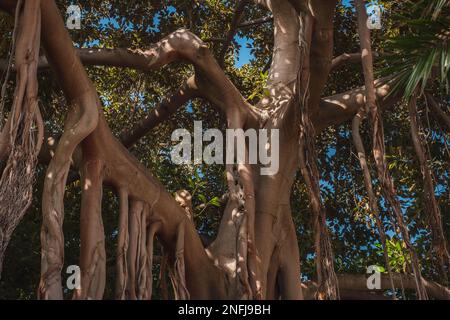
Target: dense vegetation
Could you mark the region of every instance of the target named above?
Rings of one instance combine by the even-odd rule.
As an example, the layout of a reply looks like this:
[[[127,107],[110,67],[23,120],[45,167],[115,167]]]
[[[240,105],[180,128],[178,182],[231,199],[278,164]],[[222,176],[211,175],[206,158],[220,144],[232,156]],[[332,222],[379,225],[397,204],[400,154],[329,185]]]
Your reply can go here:
[[[439,267],[438,256],[433,249],[427,191],[411,135],[411,121],[407,101],[419,90],[417,103],[419,135],[427,155],[427,163],[433,178],[435,196],[440,210],[445,238],[450,239],[450,171],[448,92],[450,53],[448,44],[450,12],[447,1],[436,1],[435,7],[428,5],[433,1],[377,1],[383,7],[382,30],[372,30],[372,47],[375,58],[375,76],[398,75],[396,91],[391,94],[405,96],[383,111],[384,135],[388,168],[395,184],[403,215],[425,279],[446,285],[449,270],[447,263],[443,275]],[[225,73],[250,104],[255,104],[267,95],[266,86],[273,48],[273,23],[269,11],[250,2],[246,6],[230,43],[227,39],[236,19],[236,1],[216,0],[131,1],[82,1],[82,29],[68,31],[76,48],[146,48],[179,28],[187,28],[205,42],[218,60],[224,54],[222,66]],[[340,124],[328,126],[317,137],[316,149],[320,180],[321,199],[324,204],[334,257],[335,274],[365,274],[369,265],[386,266],[374,214],[370,208],[362,172],[352,139],[351,120]],[[130,149],[131,153],[152,172],[171,194],[183,188],[191,193],[196,228],[206,243],[216,236],[224,206],[223,195],[228,191],[223,166],[209,165],[175,166],[170,162],[171,134],[175,128],[193,129],[193,120],[202,120],[204,128],[226,128],[226,117],[205,99],[193,99],[166,121],[151,130]],[[178,88],[194,71],[193,66],[178,61],[150,72],[107,66],[86,66],[88,75],[94,84],[103,105],[103,112],[111,130],[118,137],[126,128],[131,128],[170,93]],[[40,230],[42,222],[41,198],[47,163],[38,163],[36,171],[32,204],[14,233],[7,249],[0,284],[0,299],[35,299],[40,276]],[[302,279],[309,282],[316,279],[313,220],[307,189],[299,171],[292,186],[291,205],[300,254]],[[372,143],[368,121],[361,125],[361,134],[367,154],[382,223],[387,235],[387,251],[392,272],[402,274],[411,273],[409,254],[398,226],[393,223],[389,205],[383,195],[370,149]],[[79,264],[81,183],[75,170],[70,172],[64,200],[64,266],[62,270],[63,284],[68,276],[65,272],[67,265]],[[39,103],[46,130],[54,136],[62,135],[68,105],[51,69],[39,69]],[[106,250],[106,286],[104,298],[114,299],[119,212],[119,199],[107,185],[103,190],[102,209]],[[334,57],[360,52],[355,8],[352,2],[338,3],[334,19]],[[360,60],[350,59],[331,71],[322,95],[329,96],[362,86],[365,82]],[[0,12],[0,57],[7,59],[10,53],[14,16]],[[155,259],[153,298],[165,298],[168,294],[161,290],[160,259]],[[5,113],[0,120],[3,124],[14,95],[14,77],[9,78],[5,99]],[[398,297],[416,298],[414,290],[399,291],[395,292]],[[251,59],[241,66],[237,61],[248,49],[251,53]],[[56,1],[62,14],[71,1]],[[162,257],[160,244],[155,246],[155,256]],[[65,289],[64,295],[69,298],[73,293]],[[1,80],[5,80],[3,67]]]

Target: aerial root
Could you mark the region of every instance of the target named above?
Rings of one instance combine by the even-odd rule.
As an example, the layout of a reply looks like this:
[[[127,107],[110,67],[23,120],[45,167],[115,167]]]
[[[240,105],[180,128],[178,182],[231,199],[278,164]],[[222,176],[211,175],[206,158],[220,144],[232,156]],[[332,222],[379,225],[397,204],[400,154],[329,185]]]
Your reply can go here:
[[[148,227],[146,241],[147,262],[147,266],[146,289],[147,287],[146,296],[147,299],[151,299],[152,295],[153,279],[153,264],[154,246],[154,242],[155,234],[159,229],[161,225],[158,221],[157,223],[153,223]]]
[[[190,298],[189,292],[186,285],[185,270],[184,253],[184,249],[185,227],[186,219],[183,219],[180,223],[177,230],[177,240],[176,245],[175,260],[173,268],[171,268],[169,273],[171,281],[173,287],[176,300],[189,300]]]
[[[159,220],[154,220],[152,216],[154,202],[151,206],[146,202],[130,198],[127,190],[123,188],[119,190],[120,207],[118,244],[116,262],[118,273],[116,283],[116,299],[149,300],[152,295],[153,275],[153,249],[155,236],[161,225]]]
[[[368,52],[364,56],[362,53],[362,62],[365,81],[366,97],[366,110],[368,111],[371,128],[372,142],[372,151],[376,166],[382,193],[386,201],[390,206],[403,240],[405,244],[411,260],[410,266],[415,277],[417,289],[416,291],[419,299],[424,300],[428,299],[427,293],[424,286],[424,282],[421,273],[420,266],[417,254],[411,243],[409,231],[405,222],[393,180],[389,172],[385,154],[385,143],[382,116],[376,101],[374,84],[373,63],[372,52],[370,39],[370,31],[366,24],[367,18],[367,14],[363,0],[356,0],[356,8],[358,20],[358,32],[360,40],[361,53]]]
[[[120,205],[119,220],[118,242],[116,256],[116,294],[115,292],[116,299],[122,300],[126,298],[125,297],[128,276],[127,255],[129,239],[128,223],[129,217],[128,191],[122,187],[118,192]]]
[[[140,222],[139,241],[138,240],[139,252],[137,258],[137,282],[138,284],[137,297],[139,300],[143,300],[147,298],[148,288],[148,271],[149,271],[147,266],[148,262],[147,251],[147,227],[146,223],[148,211],[148,204],[145,204],[143,210],[141,214]]]
[[[5,167],[0,178],[0,278],[4,255],[12,234],[27,210],[31,203],[37,158],[42,141],[42,120],[40,116],[37,98],[38,85],[37,80],[37,63],[39,52],[41,22],[40,17],[40,1],[27,2],[17,1],[16,15],[13,39],[15,61],[18,69],[16,77],[16,85],[13,102],[7,124],[4,128],[10,131],[0,133],[7,147],[3,149],[0,160],[9,152]],[[0,114],[3,115],[4,96],[8,79],[6,78],[2,90],[0,105]],[[38,129],[36,135],[34,131],[34,125]],[[0,121],[4,121],[1,116]]]
[[[431,171],[428,165],[428,161],[429,157],[423,145],[424,145],[422,138],[419,133],[419,124],[417,114],[417,96],[415,93],[408,103],[410,122],[410,128],[412,140],[415,151],[420,167],[424,184],[425,209],[428,215],[432,238],[432,246],[437,258],[437,266],[439,270],[441,279],[446,285],[448,282],[448,271],[450,267],[450,259],[446,243],[446,239],[443,231],[442,218],[440,208],[434,192],[435,188]]]
[[[365,188],[368,194],[369,206],[370,212],[374,215],[383,251],[385,266],[388,271],[391,287],[394,293],[395,289],[392,273],[386,242],[386,235],[384,227],[382,223],[376,197],[372,185],[372,180],[369,168],[367,163],[365,150],[360,133],[360,127],[362,120],[367,116],[367,111],[363,106],[355,116],[352,122],[352,136],[354,145],[357,152],[361,168],[363,172]]]
[[[131,200],[131,208],[129,216],[129,248],[127,257],[128,265],[128,280],[126,294],[126,299],[137,300],[136,282],[137,282],[136,270],[138,267],[140,244],[139,245],[140,236],[141,216],[143,209],[143,202],[138,200]]]

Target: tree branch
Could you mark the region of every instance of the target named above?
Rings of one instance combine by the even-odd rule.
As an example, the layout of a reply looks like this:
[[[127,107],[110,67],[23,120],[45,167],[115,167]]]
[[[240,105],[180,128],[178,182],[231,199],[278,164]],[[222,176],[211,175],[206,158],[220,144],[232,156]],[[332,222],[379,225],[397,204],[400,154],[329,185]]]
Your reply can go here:
[[[319,114],[312,119],[317,133],[329,126],[333,125],[337,125],[353,118],[358,111],[365,103],[365,87],[363,86],[351,90],[321,99]],[[374,80],[375,90],[375,94],[377,103],[383,110],[393,105],[401,99],[401,94],[390,94],[393,86],[392,77],[391,76]]]
[[[280,91],[284,91],[286,87],[292,90],[297,76],[297,71],[301,61],[301,57],[299,45],[299,40],[300,22],[297,13],[292,5],[287,1],[256,1],[260,4],[263,2],[272,13],[274,18],[274,45],[271,65],[269,71],[267,85],[273,98],[280,99]]]
[[[381,285],[380,289],[371,291],[367,287],[367,282],[366,275],[352,274],[339,274],[337,275],[342,299],[354,299],[358,297],[354,292],[363,293],[372,293],[384,291],[390,289],[390,282],[388,274],[381,274]],[[423,279],[424,286],[428,294],[436,299],[443,300],[450,300],[450,289],[435,282]],[[397,274],[392,275],[395,286],[399,288],[402,287],[409,290],[414,290],[416,287],[414,276],[409,274]],[[306,299],[313,300],[317,289],[317,283],[310,281],[303,284],[303,291]],[[363,299],[367,298],[367,294],[359,296]],[[351,294],[351,297],[347,296]]]
[[[228,32],[222,44],[222,48],[220,52],[217,60],[218,60],[220,66],[223,66],[224,61],[226,53],[231,42],[236,32],[243,17],[244,9],[248,2],[248,0],[240,0],[237,4],[233,16],[229,31]]]
[[[126,148],[130,148],[132,146],[152,129],[164,121],[168,119],[168,117],[174,113],[183,105],[199,94],[195,87],[194,81],[194,77],[191,77],[178,89],[172,93],[152,110],[142,119],[138,122],[130,129],[126,129],[120,134],[119,139]]]
[[[243,22],[238,25],[238,28],[244,28],[253,26],[258,25],[265,24],[265,23],[273,21],[273,16],[269,16],[265,17],[249,21],[247,21]]]
[[[333,53],[333,38],[334,26],[333,22],[337,0],[322,1],[320,0],[313,0],[309,2],[313,19],[313,26],[310,49],[309,56],[306,58],[309,59],[309,65],[310,71],[308,81],[308,104],[312,114],[318,112],[321,96],[326,84],[331,68],[331,61]]]

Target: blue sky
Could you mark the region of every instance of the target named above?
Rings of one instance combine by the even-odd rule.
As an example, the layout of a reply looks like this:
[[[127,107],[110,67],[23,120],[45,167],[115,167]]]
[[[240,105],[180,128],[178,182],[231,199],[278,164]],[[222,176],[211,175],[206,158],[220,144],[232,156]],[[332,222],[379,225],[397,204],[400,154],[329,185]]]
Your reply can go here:
[[[251,52],[251,48],[247,48],[247,44],[253,45],[253,40],[245,37],[234,36],[236,41],[241,47],[238,54],[236,54],[235,61],[235,66],[239,68],[246,64],[250,62],[250,60],[255,57],[254,56]]]

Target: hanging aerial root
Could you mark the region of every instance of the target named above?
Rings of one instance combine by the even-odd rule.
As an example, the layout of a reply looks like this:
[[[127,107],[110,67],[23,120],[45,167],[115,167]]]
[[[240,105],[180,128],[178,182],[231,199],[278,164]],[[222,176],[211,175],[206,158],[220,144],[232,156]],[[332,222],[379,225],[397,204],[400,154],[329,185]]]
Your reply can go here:
[[[119,226],[118,241],[116,255],[116,288],[115,295],[116,299],[121,300],[125,299],[125,295],[126,291],[128,276],[127,259],[127,255],[129,239],[128,222],[129,216],[128,193],[126,189],[120,188],[118,192],[119,196],[120,209],[119,216]]]
[[[365,187],[368,194],[370,213],[374,216],[381,242],[386,270],[388,270],[389,277],[391,285],[391,289],[395,292],[394,282],[392,276],[392,269],[390,263],[386,242],[386,234],[381,220],[376,196],[373,190],[372,180],[369,168],[366,159],[366,155],[363,143],[360,134],[360,126],[362,121],[366,115],[366,110],[361,108],[352,121],[352,132],[353,142],[358,155],[358,157],[363,174]]]
[[[17,68],[16,85],[13,102],[9,116],[7,128],[10,132],[6,135],[8,139],[9,155],[0,179],[0,278],[5,251],[14,230],[22,218],[31,203],[36,164],[42,138],[42,120],[38,111],[38,104],[37,63],[39,55],[41,23],[40,6],[40,1],[28,1],[24,2],[19,0],[17,3],[14,33],[14,55]],[[3,114],[5,83],[2,88],[1,114]],[[38,133],[34,132],[37,128]]]
[[[62,135],[47,169],[44,182],[42,202],[43,221],[41,232],[41,275],[38,298],[43,299],[63,299],[61,272],[64,261],[64,237],[62,228],[64,212],[64,201],[65,185],[75,149],[97,126],[99,117],[100,102],[93,85],[75,52],[72,41],[70,37],[54,1],[42,1],[41,6],[43,37],[42,41],[46,50],[46,54],[59,81],[69,104],[69,110]],[[34,3],[38,1],[27,1],[27,3]]]
[[[259,300],[263,298],[261,283],[259,266],[255,241],[255,213],[256,209],[255,198],[255,191],[254,189],[252,169],[248,162],[248,150],[246,150],[247,159],[245,164],[238,164],[238,170],[241,184],[242,184],[244,202],[245,216],[244,222],[246,225],[247,241],[247,255],[248,275],[253,297],[253,299]]]
[[[426,210],[428,214],[430,227],[432,236],[432,246],[438,260],[438,266],[441,277],[445,284],[448,282],[448,272],[450,265],[450,259],[443,230],[441,212],[435,195],[432,174],[427,162],[428,161],[428,157],[424,148],[422,140],[419,134],[419,129],[417,115],[417,95],[414,94],[408,104],[409,114],[411,126],[411,133],[413,145],[419,162],[422,175],[424,182],[424,194],[426,206],[425,210]]]
[[[170,276],[171,282],[174,290],[175,300],[189,300],[190,298],[189,292],[186,285],[184,255],[184,247],[185,227],[186,219],[183,219],[180,223],[177,229],[177,236],[174,267],[170,269]]]
[[[250,285],[249,276],[249,270],[247,262],[248,260],[248,222],[247,224],[248,217],[244,215],[241,219],[241,222],[238,228],[238,232],[236,240],[236,268],[237,278],[239,283],[235,284],[238,286],[237,290],[241,291],[240,296],[244,299],[252,299],[253,295],[252,289]]]
[[[82,192],[81,198],[80,229],[81,251],[80,257],[81,279],[81,289],[73,295],[75,299],[93,299],[98,300],[103,298],[103,294],[106,283],[106,263],[105,240],[104,230],[102,216],[103,174],[104,170],[104,161],[96,158],[90,159],[83,159],[80,169]]]
[[[338,283],[334,268],[334,259],[328,229],[326,225],[326,216],[320,196],[319,173],[316,161],[317,157],[315,145],[315,133],[313,125],[311,121],[312,110],[310,104],[309,87],[310,89],[310,51],[312,32],[312,22],[310,14],[300,15],[304,26],[301,36],[300,47],[303,59],[297,74],[295,102],[300,108],[298,115],[299,131],[299,156],[300,170],[305,182],[308,192],[313,219],[313,224],[316,259],[316,268],[319,286],[318,293],[318,299],[330,299],[334,300],[339,299]]]
[[[9,133],[9,128],[3,128],[4,113],[4,109],[6,100],[6,94],[7,86],[11,72],[12,67],[15,48],[15,44],[17,36],[18,31],[19,19],[21,11],[20,8],[23,0],[18,0],[16,6],[14,23],[14,27],[12,35],[12,39],[9,51],[6,72],[4,81],[1,88],[0,97],[0,133],[1,131],[0,137],[4,138],[3,133],[7,133],[2,130],[7,129]],[[8,148],[0,145],[0,161],[2,161],[5,155],[4,153]],[[7,141],[2,141],[3,145],[10,144]],[[11,120],[11,117],[8,119]]]
[[[147,277],[147,281],[146,285],[147,289],[146,295],[147,299],[151,299],[152,295],[153,279],[153,267],[154,247],[154,243],[155,233],[160,229],[161,225],[159,222],[155,222],[157,223],[153,223],[148,227],[147,234],[146,244],[147,260],[147,266],[148,270]],[[162,263],[161,261],[161,265],[162,267]]]
[[[139,249],[139,254],[137,258],[137,300],[143,300],[147,299],[149,279],[148,280],[149,265],[148,267],[147,244],[147,219],[149,212],[149,206],[145,202],[143,210],[141,214],[141,222],[139,236],[139,243],[138,241]]]
[[[328,231],[326,224],[326,215],[320,198],[319,173],[315,159],[317,159],[314,142],[315,137],[311,122],[307,113],[308,111],[303,110],[301,117],[299,144],[299,155],[300,169],[307,188],[313,215],[313,227],[315,238],[316,263],[319,287],[318,299],[330,299],[334,300],[339,298],[338,284],[334,269],[334,261],[331,244]]]
[[[360,39],[361,50],[366,92],[366,102],[370,120],[373,146],[373,154],[377,168],[378,178],[380,182],[383,194],[386,200],[390,205],[411,259],[411,267],[416,279],[417,293],[419,299],[427,299],[427,294],[423,284],[418,258],[410,240],[409,230],[405,224],[392,178],[388,171],[385,156],[384,136],[382,118],[378,107],[376,103],[373,69],[373,60],[370,39],[370,31],[366,24],[368,18],[364,0],[356,0],[356,6],[358,18],[358,31]]]
[[[160,189],[152,204],[136,199],[129,199],[128,191],[123,188],[119,188],[120,208],[120,217],[119,234],[117,256],[118,279],[116,283],[116,298],[121,299],[144,300],[151,299],[153,279],[153,248],[154,238],[161,225],[160,220],[154,220],[153,213],[153,208],[160,198]],[[129,211],[128,205],[129,201],[131,203]]]
[[[245,202],[244,189],[242,183],[239,183],[240,177],[238,167],[238,165],[227,165],[226,169],[227,171],[228,189],[230,194],[227,206],[227,209],[231,211],[234,224],[237,232],[234,236],[236,243],[234,250],[235,260],[235,277],[236,275],[235,289],[239,294],[242,299],[252,299],[253,295],[252,288],[250,284],[248,258],[248,229],[249,225],[248,221],[248,217],[245,213]]]
[[[226,165],[226,172],[228,191],[228,200],[221,221],[217,237],[206,249],[207,253],[217,266],[224,271],[230,281],[229,288],[229,292],[233,292],[232,295],[238,299],[260,299],[264,298],[261,277],[261,273],[257,256],[254,231],[255,225],[255,204],[254,189],[251,166],[248,163],[248,151],[246,147],[245,153],[242,159],[238,159],[239,164],[230,164]],[[233,128],[241,128],[241,124],[232,121],[227,126]],[[237,136],[235,136],[232,142],[236,151],[237,144]]]
[[[136,271],[138,268],[141,232],[141,224],[142,212],[144,208],[143,201],[133,200],[131,202],[131,207],[129,217],[129,248],[127,257],[128,269],[128,275],[126,295],[126,299],[137,300],[137,290],[136,286],[137,282],[137,275]]]
[[[168,256],[164,251],[164,249],[161,245],[161,253],[162,251],[159,277],[161,293],[161,296],[163,300],[167,300],[169,299],[168,286],[166,276],[167,267],[168,263]]]
[[[189,300],[190,298],[189,292],[186,285],[184,252],[185,224],[188,223],[193,223],[193,213],[191,201],[192,197],[190,193],[186,190],[180,190],[175,193],[175,199],[180,206],[185,210],[186,218],[182,219],[177,228],[177,236],[173,267],[169,267],[169,277],[171,281],[174,292],[174,296],[176,300]],[[166,274],[164,274],[165,268],[165,263],[167,262],[168,256],[165,254],[163,255],[164,271],[161,265],[161,282]]]
[[[239,206],[235,209],[238,215],[242,215],[241,221],[238,227],[236,259],[236,268],[241,271],[237,273],[244,290],[247,299],[263,299],[262,284],[255,242],[255,213],[256,209],[254,184],[253,179],[253,172],[250,164],[248,146],[245,145],[244,161],[235,165],[227,167],[227,171],[231,171],[227,178],[231,180],[228,182],[230,194],[234,192],[235,203]],[[243,127],[238,121],[230,120],[228,126],[234,129]],[[234,138],[233,143],[236,149],[238,145],[237,138]]]

